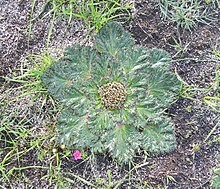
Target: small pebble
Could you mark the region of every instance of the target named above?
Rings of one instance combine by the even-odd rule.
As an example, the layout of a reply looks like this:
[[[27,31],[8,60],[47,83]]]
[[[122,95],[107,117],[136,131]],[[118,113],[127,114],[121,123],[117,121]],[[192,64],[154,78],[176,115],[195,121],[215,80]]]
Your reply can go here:
[[[57,153],[57,149],[55,148],[53,148],[52,151],[54,154]]]
[[[63,151],[65,149],[65,145],[63,144],[61,144],[60,147]]]

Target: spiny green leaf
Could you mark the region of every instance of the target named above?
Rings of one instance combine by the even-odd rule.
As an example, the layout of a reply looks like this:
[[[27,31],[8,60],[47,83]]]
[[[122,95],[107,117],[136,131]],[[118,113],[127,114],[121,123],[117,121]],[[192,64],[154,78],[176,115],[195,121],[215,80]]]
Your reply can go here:
[[[153,48],[155,49],[148,50],[147,57],[147,59],[152,68],[158,68],[168,70],[170,69],[170,65],[171,57],[168,52],[167,52],[163,50],[157,49]]]
[[[143,134],[143,139],[142,144],[144,149],[150,152],[154,153],[169,152],[174,148],[176,143],[173,125],[169,119],[164,117],[160,117],[162,118],[158,118],[158,120],[153,119],[152,123],[149,123],[144,130],[142,136]]]
[[[84,47],[80,48],[76,45],[66,51],[66,56],[59,62],[54,62],[50,68],[46,70],[42,77],[43,82],[47,87],[49,92],[56,98],[60,100],[70,98],[70,96],[74,96],[74,98],[77,96],[81,96],[85,94],[85,90],[83,86],[90,82],[91,78],[91,70],[93,65],[96,61],[95,59],[97,58],[96,51],[89,47]],[[75,87],[75,84],[82,86],[79,88]]]
[[[93,133],[98,135],[102,134],[103,130],[110,130],[114,128],[115,126],[115,124],[111,118],[112,116],[110,112],[106,110],[103,111],[94,113],[91,111],[90,110],[91,115],[90,122],[91,126],[90,126],[92,130]],[[99,115],[96,115],[97,114]]]
[[[119,52],[116,57],[119,62],[120,66],[121,67],[122,67],[125,73],[131,72],[132,68],[133,70],[135,66],[140,65],[147,63],[147,50],[145,48],[141,47],[132,47],[128,49],[127,49],[124,51],[119,51]]]
[[[96,61],[97,55],[96,51],[92,48],[88,46],[83,47],[79,45],[74,45],[67,48],[64,53],[64,57],[63,59],[64,61],[68,61],[72,64],[75,64],[78,72],[79,71],[82,75],[82,72],[89,72]]]
[[[102,53],[108,53],[112,55],[114,58],[117,54],[117,53],[123,50],[130,48],[134,45],[133,39],[131,37],[130,33],[126,32],[119,24],[112,22],[111,22],[107,24],[102,28],[101,28],[99,32],[95,37],[95,46],[98,51]]]
[[[213,177],[212,181],[212,185],[211,186],[215,189],[219,189],[220,187],[220,175],[217,175]]]
[[[76,144],[79,147],[84,148],[90,145],[92,145],[91,146],[97,142],[98,138],[98,136],[94,135],[90,130],[89,132],[88,121],[88,116],[85,112],[85,114],[80,116],[75,114],[75,112],[71,109],[63,109],[61,113],[58,120],[59,122],[58,131],[60,136],[59,137],[59,142],[62,144],[66,144],[69,146]]]
[[[106,146],[112,154],[115,157],[121,162],[128,162],[131,160],[135,153],[135,149],[139,147],[141,135],[137,132],[135,128],[129,125],[116,125],[114,130],[108,133],[108,135],[106,135],[106,140],[105,144]]]
[[[166,107],[172,102],[175,100],[178,93],[177,94],[178,89],[179,91],[180,81],[177,80],[175,75],[172,73],[167,71],[155,69],[149,69],[149,73],[146,78],[149,81],[145,84],[147,84],[147,96],[148,96],[152,95],[155,100],[156,100],[158,105],[162,107]]]

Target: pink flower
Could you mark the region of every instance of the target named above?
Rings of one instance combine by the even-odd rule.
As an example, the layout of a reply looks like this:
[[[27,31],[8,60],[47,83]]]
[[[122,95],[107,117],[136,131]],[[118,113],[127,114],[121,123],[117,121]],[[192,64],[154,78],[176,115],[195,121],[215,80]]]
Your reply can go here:
[[[119,127],[122,127],[122,124],[121,123],[117,123],[115,124]]]
[[[80,151],[76,150],[73,154],[75,160],[77,160],[82,159]]]

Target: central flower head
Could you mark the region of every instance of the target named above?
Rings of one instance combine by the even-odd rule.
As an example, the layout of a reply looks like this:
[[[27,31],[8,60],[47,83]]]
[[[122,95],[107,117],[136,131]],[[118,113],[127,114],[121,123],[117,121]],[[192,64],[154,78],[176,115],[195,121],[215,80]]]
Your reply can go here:
[[[99,87],[99,91],[98,92],[100,96],[101,102],[104,106],[105,108],[110,109],[118,109],[122,108],[125,102],[126,98],[126,91],[124,85],[121,84],[121,83],[114,81],[112,82],[110,82]]]

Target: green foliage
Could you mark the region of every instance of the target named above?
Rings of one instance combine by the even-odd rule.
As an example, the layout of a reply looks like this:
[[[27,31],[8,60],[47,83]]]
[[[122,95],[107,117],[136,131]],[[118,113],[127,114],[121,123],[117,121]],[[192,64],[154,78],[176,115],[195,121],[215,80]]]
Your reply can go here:
[[[220,168],[216,168],[214,171],[215,175],[212,180],[212,182],[211,186],[215,189],[219,189],[220,187]],[[217,159],[220,161],[220,158]]]
[[[201,1],[195,0],[184,0],[180,1],[172,0],[159,0],[160,9],[161,13],[164,18],[177,24],[177,28],[181,28],[184,30],[190,30],[194,28],[198,25],[198,23],[208,24],[210,22],[214,20],[212,12],[208,9],[207,5],[203,4]]]
[[[19,75],[11,78],[5,77],[6,82],[7,81],[12,82],[20,84],[18,87],[11,89],[8,90],[8,93],[16,91],[21,91],[21,94],[13,99],[11,99],[11,102],[17,101],[17,100],[29,95],[33,95],[33,101],[40,98],[41,97],[43,97],[43,99],[41,107],[43,107],[47,101],[47,100],[51,99],[47,91],[42,82],[41,78],[46,69],[52,64],[53,60],[53,58],[47,53],[43,53],[39,55],[30,55],[26,58],[32,63],[31,68],[25,68],[24,70],[24,64],[19,71]]]
[[[107,1],[99,0],[47,0],[36,18],[40,15],[44,13],[46,8],[50,6],[50,11],[43,16],[44,17],[54,12],[57,16],[61,16],[69,20],[69,23],[73,18],[82,19],[85,24],[89,32],[93,30],[99,31],[99,30],[103,25],[112,20],[117,19],[124,21],[129,19],[131,16],[129,11],[132,7],[132,3],[126,3],[120,0],[105,0]],[[34,5],[35,7],[35,3],[34,1]]]
[[[134,42],[133,41],[130,37],[130,35],[129,33],[122,30],[121,30],[119,25],[115,23],[110,24],[112,25],[107,25],[104,27],[102,29],[99,33],[95,38],[96,47],[99,52],[104,53],[109,53],[113,56],[115,56],[123,49],[127,49],[132,46],[133,46]]]
[[[180,84],[175,75],[169,70],[170,62],[170,56],[165,51],[156,49],[151,50],[147,50],[141,47],[135,47],[130,34],[123,30],[121,26],[115,23],[109,23],[102,28],[95,38],[94,48],[75,45],[66,49],[63,59],[58,61],[51,65],[42,76],[42,80],[45,85],[52,96],[58,100],[64,107],[58,119],[59,123],[57,128],[59,135],[59,142],[71,147],[85,149],[89,149],[93,152],[110,152],[110,154],[121,162],[127,162],[131,161],[135,154],[142,149],[152,153],[168,152],[172,150],[175,146],[174,128],[170,120],[163,115],[164,110],[176,99]],[[122,106],[112,106],[120,102]],[[125,96],[125,102],[123,98],[118,98],[121,95]]]
[[[39,124],[36,133],[36,128],[34,124],[30,124],[31,120],[24,116],[22,116],[21,112],[15,106],[10,112],[3,110],[3,107],[0,107],[0,126],[1,124],[0,131],[0,160],[1,158],[0,165],[0,181],[3,185],[2,188],[15,188],[14,184],[17,180],[20,184],[23,177],[24,179],[23,170],[28,169],[34,168],[45,169],[42,165],[39,166],[34,163],[32,166],[29,162],[25,164],[21,163],[26,155],[30,160],[30,152],[32,155],[33,151],[37,153],[43,150],[43,143],[48,141],[52,141],[53,136],[49,132],[47,133],[39,134]],[[29,124],[32,126],[29,129]],[[4,99],[0,99],[0,102]]]
[[[160,118],[158,121],[151,124],[149,124],[149,128],[144,130],[144,140],[143,144],[145,149],[151,151],[155,153],[159,153],[164,151],[168,152],[172,150],[173,146],[175,146],[175,137],[173,134],[173,129],[171,121],[167,118],[161,117]]]

